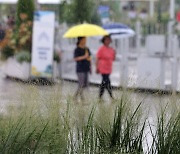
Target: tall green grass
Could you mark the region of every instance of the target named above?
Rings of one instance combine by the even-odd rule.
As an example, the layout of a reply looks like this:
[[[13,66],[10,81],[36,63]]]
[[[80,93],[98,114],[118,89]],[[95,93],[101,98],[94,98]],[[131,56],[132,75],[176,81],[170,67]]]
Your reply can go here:
[[[156,154],[156,153],[161,154],[179,154],[180,152],[180,111],[176,111],[172,112],[172,110],[169,114],[169,110],[165,107],[165,108],[161,110],[159,114],[157,114],[156,122],[155,126],[149,125],[151,132],[152,138],[153,136],[153,141],[151,149],[149,152],[149,153]]]
[[[143,110],[143,101],[137,105],[137,103],[131,101],[127,96],[123,96],[113,104],[99,104],[91,101],[92,105],[84,106],[75,104],[72,98],[67,98],[66,103],[63,103],[59,94],[54,93],[54,95],[50,97],[43,97],[36,91],[32,90],[31,94],[22,97],[22,101],[20,105],[11,106],[9,109],[8,114],[0,116],[0,153],[4,154],[25,153],[40,153],[47,154],[51,153],[56,154],[72,153],[73,154],[78,153],[97,154],[101,153],[108,154],[141,154],[145,153],[150,154],[180,154],[180,113],[179,109],[173,110],[169,110],[167,107],[159,112],[157,112],[152,123],[149,122],[148,117]],[[147,140],[147,129],[152,139],[152,143],[145,149],[144,144]]]

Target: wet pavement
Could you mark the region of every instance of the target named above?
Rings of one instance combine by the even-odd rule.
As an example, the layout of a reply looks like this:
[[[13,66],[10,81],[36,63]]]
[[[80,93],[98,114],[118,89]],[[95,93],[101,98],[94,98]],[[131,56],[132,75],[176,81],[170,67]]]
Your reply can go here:
[[[85,92],[85,102],[78,102],[73,99],[73,95],[77,87],[77,82],[71,82],[67,81],[59,80],[54,85],[48,86],[33,85],[25,83],[14,81],[6,78],[1,69],[0,72],[0,115],[5,115],[3,114],[10,115],[9,109],[15,106],[21,109],[22,104],[40,104],[41,111],[46,114],[46,110],[43,109],[43,105],[53,104],[55,102],[61,105],[60,112],[65,112],[68,103],[72,103],[76,108],[76,112],[71,113],[75,116],[72,118],[80,119],[88,116],[89,111],[91,110],[94,105],[98,105],[97,109],[98,113],[103,113],[103,118],[111,118],[119,101],[113,102],[109,97],[107,91],[104,96],[104,102],[98,103],[98,96],[99,90],[98,86],[91,85]],[[180,106],[180,96],[179,94],[175,96],[166,94],[162,95],[155,93],[141,92],[129,90],[123,92],[122,89],[113,89],[113,92],[116,99],[120,100],[123,95],[131,101],[132,108],[136,108],[137,105],[142,102],[142,112],[146,118],[148,115],[148,121],[154,123],[157,115],[157,112],[168,103],[170,108],[176,108]],[[151,145],[152,141],[152,137],[149,135],[147,139],[148,144]],[[146,133],[149,134],[149,130],[147,127]],[[146,149],[147,144],[144,148]],[[22,110],[17,110],[19,112]]]
[[[60,102],[66,104],[68,99],[73,97],[73,93],[74,94],[77,87],[77,83],[75,82],[70,82],[66,81],[58,80],[56,84],[51,86],[42,86],[26,84],[19,82],[13,81],[9,79],[7,79],[1,69],[0,74],[0,111],[1,113],[6,112],[7,107],[13,105],[17,105],[22,102],[31,99],[33,99],[33,101],[39,101],[44,102],[52,100],[50,99],[55,99]],[[160,95],[155,93],[139,92],[131,90],[132,91],[129,90],[125,92],[125,93],[130,100],[131,100],[132,104],[136,105],[141,102],[143,102],[144,109],[148,112],[153,115],[155,110],[156,112],[159,105],[166,105],[168,102],[173,103],[172,101],[176,102],[179,106],[179,95],[175,96],[164,94],[165,95]],[[98,86],[91,85],[85,92],[86,100],[85,106],[91,106],[95,103],[97,103],[99,90]],[[116,100],[117,99],[121,98],[123,91],[120,89],[114,89],[113,92],[115,96]],[[111,105],[112,103],[111,99],[109,97],[108,93],[106,92],[104,96],[104,102],[103,104],[107,105]],[[34,93],[35,97],[31,94]]]

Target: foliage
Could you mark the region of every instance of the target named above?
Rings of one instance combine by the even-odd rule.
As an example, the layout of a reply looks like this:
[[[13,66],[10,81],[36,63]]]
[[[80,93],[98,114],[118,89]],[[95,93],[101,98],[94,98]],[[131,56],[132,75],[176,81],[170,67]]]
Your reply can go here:
[[[94,154],[103,153],[108,154],[110,153],[115,154],[119,153],[123,154],[140,154],[144,153],[155,154],[179,154],[180,150],[179,148],[180,138],[180,113],[178,108],[170,112],[168,109],[160,111],[160,114],[157,113],[151,117],[151,123],[147,120],[144,109],[143,111],[141,102],[137,107],[129,98],[122,96],[122,98],[115,101],[115,104],[110,106],[102,104],[98,104],[92,107],[83,107],[76,104],[72,98],[67,98],[67,103],[65,106],[61,101],[61,97],[58,91],[53,94],[53,96],[48,97],[44,94],[42,103],[39,102],[39,93],[36,91],[34,86],[32,86],[29,95],[22,94],[22,102],[16,106],[12,106],[8,108],[7,114],[0,116],[0,149],[1,153],[73,153],[71,154],[80,153],[90,153]],[[144,147],[149,139],[150,134],[152,138],[152,143],[149,144],[148,148],[144,148]],[[157,121],[155,117],[155,116],[157,116]]]
[[[17,22],[16,28],[16,32],[14,33],[16,40],[17,51],[18,50],[27,50],[31,51],[32,37],[32,26],[34,10],[34,1],[32,0],[19,0],[17,6],[17,11],[16,24]]]
[[[143,147],[142,145],[143,141],[143,137],[145,128],[146,120],[143,120],[142,124],[140,124],[139,117],[139,111],[141,104],[135,109],[135,111],[127,113],[128,109],[123,99],[120,100],[120,105],[118,105],[115,111],[113,123],[112,124],[108,130],[106,130],[102,127],[97,128],[97,132],[99,141],[100,142],[100,146],[104,152],[109,151],[109,153],[142,153],[143,151]]]
[[[55,60],[58,64],[60,62],[60,58],[58,53],[54,52],[54,62]]]
[[[22,51],[16,54],[16,58],[19,63],[26,62],[31,62],[31,56],[30,52],[26,51]]]
[[[5,33],[5,37],[1,42],[1,50],[2,48],[1,53],[1,57],[3,60],[7,60],[7,59],[15,54],[15,45],[16,39],[15,41],[12,29],[8,29],[8,31],[7,29]]]
[[[25,21],[27,22],[22,23],[19,28],[18,31],[15,31],[15,29],[8,29],[6,32],[6,36],[5,41],[6,39],[6,44],[13,49],[14,49],[15,52],[18,52],[22,50],[26,50],[30,52],[31,52],[31,41],[32,31],[31,33],[32,23],[29,21]]]
[[[13,51],[13,55],[19,53],[20,52],[24,50],[27,50],[25,51],[30,53],[28,53],[30,56],[31,48],[31,37],[32,33],[31,33],[30,29],[32,26],[32,24],[28,22],[29,23],[22,23],[19,29],[17,34],[14,30],[15,29],[8,29],[6,32],[6,36],[4,40],[3,39],[4,44],[2,48],[2,55],[10,55],[8,56],[4,56],[5,60],[6,59],[11,56],[12,56],[12,54],[9,53],[9,47],[11,50],[12,53]],[[21,52],[18,56],[18,58],[20,54],[21,56]],[[24,53],[23,51],[22,56]],[[19,39],[18,41],[16,40]]]
[[[27,0],[29,1],[25,0],[18,0],[17,7],[17,16],[16,18],[17,22],[16,20],[17,26],[17,28],[19,28],[22,22],[23,23],[24,21],[23,14],[26,14],[27,16],[25,20],[31,21],[32,23],[33,19],[34,9],[35,9],[34,0]]]
[[[10,56],[11,58],[14,54],[14,51],[11,47],[7,46],[6,46],[2,49],[1,56],[2,60],[7,60]]]
[[[74,22],[78,23],[82,23],[86,21],[86,22],[90,22],[91,20],[91,12],[93,7],[92,7],[93,5],[91,1],[89,0],[73,0],[72,5],[72,10],[71,10],[75,16],[73,17],[74,21]]]
[[[168,24],[168,22],[170,19],[169,13],[162,13],[162,15],[161,22],[165,24]]]
[[[168,116],[168,111],[167,109],[163,109],[157,117],[157,121],[156,125],[155,132],[153,132],[154,128],[152,125],[150,126],[151,134],[153,138],[153,140],[152,147],[150,152],[156,154],[154,153],[163,154],[179,154],[180,152],[180,112],[175,111],[177,112],[170,113]]]
[[[27,51],[31,52],[32,36],[32,22],[30,21],[24,21],[24,23],[21,23],[18,31],[17,35],[16,39],[17,37],[17,45],[16,43],[17,47],[17,50],[29,50]]]
[[[148,18],[147,20],[143,20],[141,21],[142,25],[142,33],[143,35],[154,34],[167,34],[167,27],[168,29],[167,25],[168,27],[169,15],[166,13],[162,13],[160,19],[156,13],[154,18]]]
[[[11,55],[13,54],[9,54],[9,50],[7,50],[6,46],[7,46],[11,49],[11,53],[13,49],[14,50],[13,53],[14,53],[13,55],[24,50],[31,52],[32,38],[32,24],[34,8],[34,1],[32,0],[27,0],[29,1],[23,0],[19,0],[17,6],[16,27],[9,28],[6,32],[6,35],[4,41],[3,39],[5,49],[3,51],[2,49],[2,54],[7,55]],[[8,56],[4,56],[4,58],[8,58]],[[21,53],[20,55],[22,55],[25,53]],[[29,60],[29,59],[30,58],[26,59]],[[19,56],[18,54],[18,58]],[[21,57],[20,59],[22,59]]]
[[[176,0],[176,3],[179,4],[180,4],[180,0]]]
[[[60,3],[59,6],[59,22],[62,23],[68,21],[68,19],[66,17],[66,13],[65,13],[68,3],[67,5],[66,1],[64,1]]]
[[[72,0],[70,4],[66,3],[66,1],[60,4],[59,9],[60,10],[59,14],[60,18],[60,22],[67,22],[69,24],[76,24],[86,22],[98,24],[100,22],[99,17],[97,13],[97,7],[94,2],[95,1],[89,0]]]

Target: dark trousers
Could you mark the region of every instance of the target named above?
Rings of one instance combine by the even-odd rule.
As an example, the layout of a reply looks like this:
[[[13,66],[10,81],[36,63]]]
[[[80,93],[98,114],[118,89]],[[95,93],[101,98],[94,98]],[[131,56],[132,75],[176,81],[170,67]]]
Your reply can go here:
[[[104,92],[106,88],[111,98],[113,98],[112,91],[111,83],[109,78],[109,74],[102,74],[102,82],[100,86],[100,91],[99,96],[101,99],[104,93]]]

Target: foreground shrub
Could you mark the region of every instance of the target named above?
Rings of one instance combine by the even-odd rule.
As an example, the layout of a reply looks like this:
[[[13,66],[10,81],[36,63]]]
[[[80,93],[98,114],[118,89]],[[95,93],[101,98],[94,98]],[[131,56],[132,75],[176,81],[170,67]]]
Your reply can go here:
[[[111,110],[108,106],[102,113],[102,104],[96,104],[91,109],[77,105],[73,105],[74,103],[72,99],[68,100],[67,105],[63,106],[59,95],[55,95],[49,99],[45,99],[45,102],[39,104],[37,101],[34,104],[30,101],[37,100],[40,97],[37,92],[33,92],[33,89],[31,94],[24,97],[27,97],[28,102],[23,103],[18,107],[13,107],[9,108],[9,114],[0,116],[0,149],[1,153],[51,153],[55,154],[64,153],[88,153],[97,154],[101,153],[108,154],[141,154],[145,153],[150,154],[176,154],[180,153],[180,120],[180,112],[178,111],[171,113],[166,110],[162,110],[157,116],[157,121],[149,122],[142,112],[142,103],[136,106],[130,102],[127,98],[123,97],[119,100],[117,100],[115,107],[111,104]],[[148,135],[149,133],[153,139],[151,145],[145,150],[144,143],[148,141],[147,134],[147,129],[149,129]]]
[[[177,112],[168,114],[168,110],[166,109],[164,110],[162,110],[160,114],[157,117],[157,122],[154,129],[153,126],[149,126],[151,129],[151,134],[153,138],[153,142],[151,151],[149,152],[156,154],[156,153],[161,154],[179,154],[180,152],[180,112]],[[154,132],[152,131],[155,130]]]
[[[3,60],[7,60],[8,58],[13,56],[14,55],[14,51],[11,47],[7,46],[3,48],[1,54],[1,59]]]

